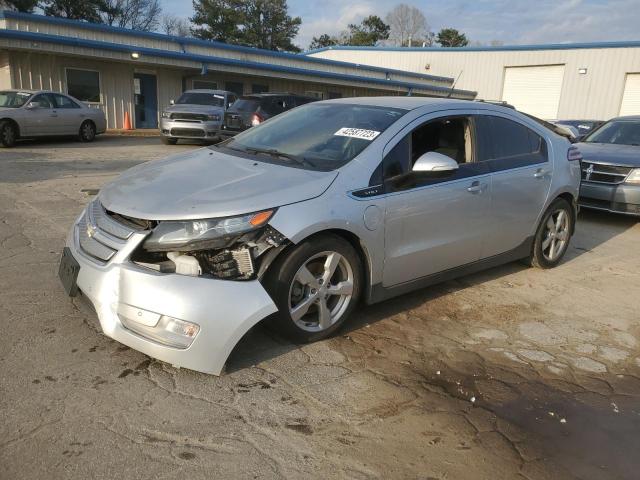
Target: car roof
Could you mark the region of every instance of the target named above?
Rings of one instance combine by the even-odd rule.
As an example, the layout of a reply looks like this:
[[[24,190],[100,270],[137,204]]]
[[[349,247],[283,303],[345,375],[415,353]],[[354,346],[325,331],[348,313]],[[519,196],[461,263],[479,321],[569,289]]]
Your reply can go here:
[[[186,91],[182,93],[205,93],[222,95],[230,93],[234,93],[232,92],[223,90],[211,89],[191,89]]]
[[[270,97],[287,96],[292,96],[304,98],[316,98],[311,96],[301,94],[285,92],[266,92],[264,93],[248,94],[240,96],[243,98],[251,97],[262,98]]]
[[[434,108],[459,108],[463,107],[468,108],[483,109],[488,107],[493,110],[497,109],[507,111],[514,112],[512,108],[507,107],[497,104],[486,102],[481,102],[466,100],[460,100],[447,98],[407,96],[382,96],[378,97],[353,97],[325,100],[320,103],[352,104],[383,107],[398,108],[408,110],[429,106]]]
[[[621,116],[612,118],[610,121],[612,120],[621,121],[640,121],[640,115],[634,115],[630,116]]]
[[[12,88],[14,89],[0,89],[1,91],[10,92],[21,92],[33,94],[50,93],[55,94],[59,94],[67,96],[71,96],[70,95],[64,92],[57,91],[51,90],[44,90],[22,89],[18,89]]]

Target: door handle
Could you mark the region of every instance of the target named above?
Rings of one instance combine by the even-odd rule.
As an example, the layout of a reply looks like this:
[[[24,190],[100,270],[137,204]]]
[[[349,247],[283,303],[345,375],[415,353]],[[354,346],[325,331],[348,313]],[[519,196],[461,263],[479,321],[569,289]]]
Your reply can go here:
[[[540,168],[534,173],[534,177],[539,179],[547,177],[549,173],[547,170]]]
[[[482,190],[482,188],[479,181],[474,181],[467,189],[468,192],[475,194],[480,193]]]

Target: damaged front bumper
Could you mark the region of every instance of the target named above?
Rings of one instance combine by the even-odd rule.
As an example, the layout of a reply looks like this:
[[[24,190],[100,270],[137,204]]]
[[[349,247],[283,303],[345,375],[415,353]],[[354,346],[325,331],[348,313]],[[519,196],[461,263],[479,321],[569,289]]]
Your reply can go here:
[[[158,272],[135,264],[128,259],[149,232],[117,230],[123,225],[109,224],[110,220],[102,218],[95,222],[86,222],[89,214],[83,213],[70,232],[66,245],[79,266],[76,283],[79,290],[94,306],[103,332],[108,336],[136,350],[173,365],[219,376],[232,349],[251,327],[267,316],[276,312],[277,308],[258,280],[234,281]],[[99,240],[105,243],[115,252],[106,260],[94,257],[106,253],[90,242]]]

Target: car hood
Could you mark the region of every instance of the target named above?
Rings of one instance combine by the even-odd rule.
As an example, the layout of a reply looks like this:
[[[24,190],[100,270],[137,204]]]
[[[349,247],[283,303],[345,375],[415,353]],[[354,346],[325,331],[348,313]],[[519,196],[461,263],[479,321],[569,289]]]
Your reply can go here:
[[[205,148],[155,161],[144,163],[125,172],[101,189],[99,199],[106,209],[130,217],[152,220],[173,220],[223,217],[249,213],[307,200],[322,195],[336,178],[339,172],[320,172],[262,162],[231,155]]]
[[[632,167],[640,167],[640,146],[592,143],[578,143],[576,145],[582,153],[584,160],[602,163]]]
[[[220,114],[224,113],[224,108],[220,106],[216,106],[193,104],[178,104],[167,107],[164,111],[167,112],[204,113],[207,114],[219,113]]]

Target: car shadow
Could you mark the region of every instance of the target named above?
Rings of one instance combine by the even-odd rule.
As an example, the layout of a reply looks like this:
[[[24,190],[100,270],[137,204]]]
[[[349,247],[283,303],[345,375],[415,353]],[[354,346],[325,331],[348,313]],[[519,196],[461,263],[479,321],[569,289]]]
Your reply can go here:
[[[521,262],[512,262],[506,264],[425,288],[369,306],[361,305],[337,334],[343,336],[404,312],[417,308],[428,302],[443,296],[450,295],[462,290],[517,273],[530,267]],[[582,210],[579,214],[575,233],[565,257],[564,263],[571,262],[631,228],[639,221],[635,218],[600,211]],[[226,371],[231,372],[250,367],[300,348],[304,344],[296,344],[272,331],[262,322],[247,333],[234,348],[226,364]]]

